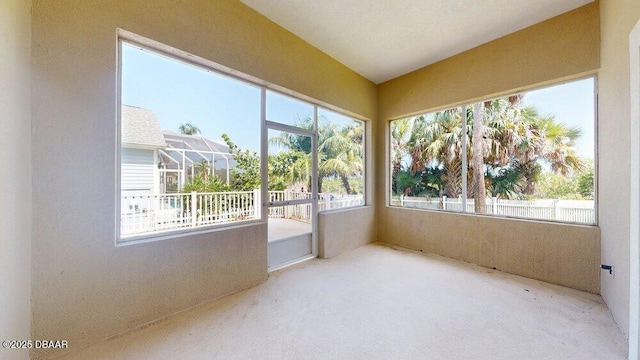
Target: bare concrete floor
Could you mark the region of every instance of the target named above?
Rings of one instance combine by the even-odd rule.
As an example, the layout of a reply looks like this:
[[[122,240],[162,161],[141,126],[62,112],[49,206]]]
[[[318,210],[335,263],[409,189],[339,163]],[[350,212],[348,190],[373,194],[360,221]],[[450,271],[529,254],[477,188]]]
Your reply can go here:
[[[430,255],[425,255],[374,244],[365,246],[330,260],[313,260],[271,274],[266,283],[174,316],[168,319],[109,340],[99,342],[64,358],[68,360],[93,359],[560,359],[626,359],[626,342],[599,296],[544,283]]]
[[[268,241],[272,241],[312,232],[312,224],[302,221],[289,219],[269,218],[268,221]]]

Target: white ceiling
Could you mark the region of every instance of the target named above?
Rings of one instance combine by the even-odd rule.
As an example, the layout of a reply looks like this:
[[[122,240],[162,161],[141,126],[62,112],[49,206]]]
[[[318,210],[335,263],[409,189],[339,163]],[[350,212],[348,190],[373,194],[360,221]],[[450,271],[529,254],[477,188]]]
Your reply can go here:
[[[240,0],[244,3],[375,83],[380,83],[459,53],[591,2],[593,0]]]

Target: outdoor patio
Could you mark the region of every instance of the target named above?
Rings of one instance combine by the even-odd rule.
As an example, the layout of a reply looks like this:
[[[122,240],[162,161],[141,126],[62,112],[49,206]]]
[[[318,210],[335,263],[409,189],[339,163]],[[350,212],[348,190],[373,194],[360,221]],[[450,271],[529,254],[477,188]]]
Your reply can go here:
[[[268,218],[268,241],[272,242],[276,240],[288,238],[299,235],[311,233],[312,231],[312,227],[311,223],[299,220],[275,218]]]

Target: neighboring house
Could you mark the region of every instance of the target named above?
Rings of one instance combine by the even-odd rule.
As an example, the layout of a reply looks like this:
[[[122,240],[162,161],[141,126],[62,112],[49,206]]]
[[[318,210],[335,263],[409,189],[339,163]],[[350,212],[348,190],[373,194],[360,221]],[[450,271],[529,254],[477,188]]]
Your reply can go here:
[[[178,191],[182,185],[195,175],[202,172],[203,164],[209,174],[215,173],[228,183],[229,179],[229,168],[235,164],[227,146],[197,135],[186,135],[163,130],[154,111],[125,104],[122,108],[121,192],[123,196],[159,194]]]
[[[121,153],[121,196],[144,195],[154,194],[160,192],[160,179],[158,165],[160,160],[158,151],[167,147],[160,124],[155,113],[151,110],[125,105],[121,109],[122,124],[121,131],[122,136]]]
[[[182,185],[195,175],[203,172],[202,165],[204,161],[206,171],[211,175],[216,174],[224,181],[229,182],[229,169],[236,164],[229,152],[228,146],[212,140],[203,137],[199,135],[186,135],[164,130],[163,135],[168,147],[160,151],[160,159],[162,163],[161,170],[165,175],[163,178],[167,190],[173,187],[173,184]]]

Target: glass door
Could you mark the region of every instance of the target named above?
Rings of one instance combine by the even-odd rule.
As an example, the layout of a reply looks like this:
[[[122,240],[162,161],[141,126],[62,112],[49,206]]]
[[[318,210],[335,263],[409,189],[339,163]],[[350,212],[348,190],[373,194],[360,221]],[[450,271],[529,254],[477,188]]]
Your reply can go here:
[[[271,271],[317,255],[315,224],[317,208],[316,200],[317,196],[316,182],[317,174],[316,136],[315,131],[299,127],[267,121],[267,139],[266,143],[268,148],[267,171],[268,194],[267,201],[268,211],[267,215],[268,223],[268,263]]]

